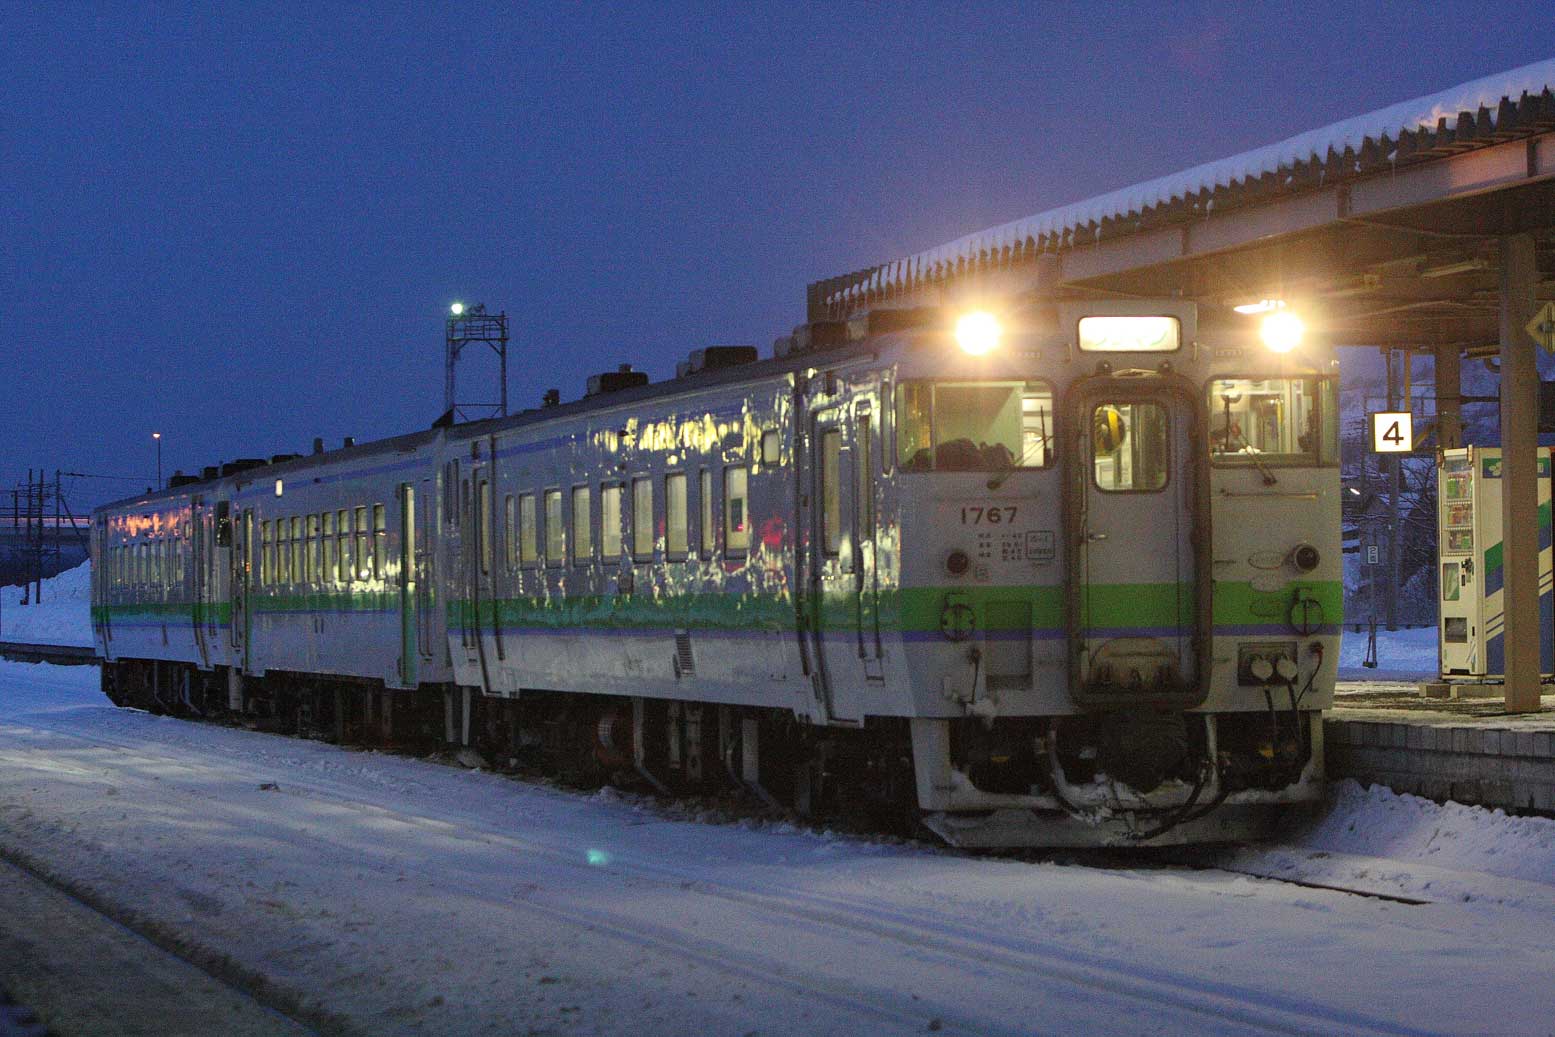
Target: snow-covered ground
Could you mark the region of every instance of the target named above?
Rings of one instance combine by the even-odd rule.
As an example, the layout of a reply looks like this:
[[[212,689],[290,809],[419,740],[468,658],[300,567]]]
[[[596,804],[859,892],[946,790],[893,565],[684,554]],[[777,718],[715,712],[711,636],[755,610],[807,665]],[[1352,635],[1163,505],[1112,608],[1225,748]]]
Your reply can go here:
[[[784,823],[706,822],[614,793],[585,795],[422,761],[114,710],[96,692],[94,670],[0,663],[0,849],[132,911],[143,925],[201,955],[263,975],[288,999],[364,1033],[790,1034],[867,1033],[1549,1033],[1555,1021],[1555,988],[1532,978],[1555,971],[1555,824],[1341,786],[1329,817],[1287,844],[1234,854],[1228,867],[1431,900],[1417,907],[1277,882],[1224,870],[988,858],[803,830]]]
[[[0,641],[73,645],[91,645],[93,641],[90,613],[90,562],[43,581],[42,601],[23,605],[24,588],[14,586],[0,587]]]
[[[1376,635],[1377,653],[1377,668],[1364,668],[1368,637],[1364,628],[1358,632],[1347,626],[1343,632],[1339,663],[1339,680],[1415,680],[1433,676],[1438,672],[1437,630],[1435,626],[1408,628],[1391,631],[1379,627]]]

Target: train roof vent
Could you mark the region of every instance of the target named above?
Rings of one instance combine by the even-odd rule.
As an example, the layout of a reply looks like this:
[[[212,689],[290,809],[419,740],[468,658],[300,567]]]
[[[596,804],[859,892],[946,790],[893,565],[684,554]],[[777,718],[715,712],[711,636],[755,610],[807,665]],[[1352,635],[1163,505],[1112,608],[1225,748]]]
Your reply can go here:
[[[203,466],[200,477],[202,481],[215,479],[219,477],[220,473],[220,466]]]
[[[818,321],[796,326],[792,335],[777,339],[774,343],[774,355],[780,357],[793,353],[799,353],[836,348],[848,342],[848,324],[841,321]]]
[[[280,464],[298,459],[302,455],[294,453],[284,453],[271,456],[269,464]]]
[[[268,462],[261,458],[243,458],[221,464],[220,473],[223,477],[266,465]]]
[[[196,483],[202,481],[200,476],[196,475],[188,475],[180,471],[175,471],[170,478],[168,484],[169,488],[175,488]]]
[[[735,367],[755,362],[758,358],[758,351],[755,346],[714,346],[692,351],[686,360],[677,364],[677,378],[705,371],[716,370]]]
[[[589,376],[585,396],[589,397],[644,386],[650,382],[646,372],[633,371],[631,364],[621,364],[617,371],[601,373]]]

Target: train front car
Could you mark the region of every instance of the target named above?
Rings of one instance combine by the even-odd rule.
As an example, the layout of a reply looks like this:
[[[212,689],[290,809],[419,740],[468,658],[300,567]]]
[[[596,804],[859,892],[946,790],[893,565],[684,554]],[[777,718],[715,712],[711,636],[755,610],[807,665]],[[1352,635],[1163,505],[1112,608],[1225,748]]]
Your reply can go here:
[[[896,339],[881,355],[895,361],[890,453],[899,544],[894,616],[912,699],[910,728],[919,806],[929,827],[953,845],[988,847],[1147,844],[1243,839],[1265,833],[1290,804],[1311,803],[1322,795],[1321,710],[1331,705],[1341,610],[1336,374],[1329,352],[1297,344],[1290,313],[1273,322],[1272,349],[1259,341],[1257,320],[1229,314],[1222,325],[1200,325],[1193,303],[1064,303],[1018,314],[970,314],[955,325]]]

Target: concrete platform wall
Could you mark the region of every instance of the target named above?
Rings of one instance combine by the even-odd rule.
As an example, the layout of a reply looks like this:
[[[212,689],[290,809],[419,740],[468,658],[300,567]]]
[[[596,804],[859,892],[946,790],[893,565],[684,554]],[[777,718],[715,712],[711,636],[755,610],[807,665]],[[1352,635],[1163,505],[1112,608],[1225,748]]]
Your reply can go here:
[[[1437,800],[1523,811],[1555,812],[1555,730],[1520,730],[1508,727],[1440,725],[1329,718],[1325,725],[1326,762],[1330,779],[1350,778]]]

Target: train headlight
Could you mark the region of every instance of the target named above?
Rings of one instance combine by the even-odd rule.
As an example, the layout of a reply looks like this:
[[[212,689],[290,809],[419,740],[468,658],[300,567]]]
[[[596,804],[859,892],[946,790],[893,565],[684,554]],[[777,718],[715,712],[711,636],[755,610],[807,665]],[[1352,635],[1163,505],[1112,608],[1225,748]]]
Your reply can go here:
[[[1260,329],[1260,335],[1265,346],[1273,352],[1286,354],[1299,345],[1305,331],[1304,321],[1288,310],[1276,310],[1263,318]]]
[[[996,317],[985,311],[973,311],[962,316],[956,324],[955,337],[960,348],[969,355],[976,356],[986,355],[998,347],[1002,334],[1002,328]]]
[[[463,302],[454,302],[450,307],[450,312],[452,316],[457,317],[462,316],[465,308]]]

